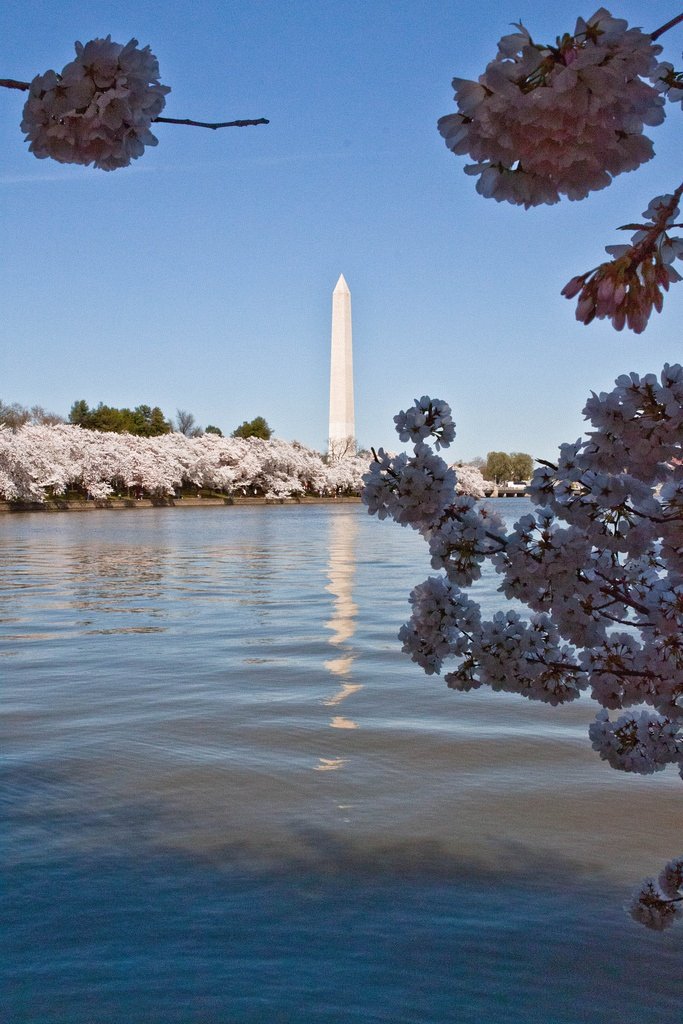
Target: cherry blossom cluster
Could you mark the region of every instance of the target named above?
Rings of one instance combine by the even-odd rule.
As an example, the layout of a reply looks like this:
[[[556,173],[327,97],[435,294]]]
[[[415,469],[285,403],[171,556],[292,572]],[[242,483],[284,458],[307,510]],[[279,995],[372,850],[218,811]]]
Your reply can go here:
[[[612,245],[605,248],[614,259],[571,279],[561,293],[570,300],[578,295],[576,319],[588,325],[593,319],[610,319],[615,329],[620,330],[626,325],[637,334],[645,329],[653,309],[660,313],[663,305],[663,291],[668,291],[669,285],[683,279],[673,264],[675,259],[683,259],[683,237],[671,235],[672,230],[683,226],[675,221],[680,214],[679,202],[683,188],[682,184],[674,193],[655,197],[643,213],[644,223],[627,225],[625,229],[635,229],[630,245]]]
[[[585,438],[561,446],[557,465],[543,464],[533,475],[529,494],[537,506],[508,529],[494,511],[457,492],[457,474],[418,437],[414,456],[379,453],[366,476],[363,497],[369,512],[418,530],[429,546],[432,569],[441,570],[411,593],[412,616],[400,633],[404,651],[428,673],[440,673],[446,661],[455,663],[444,679],[450,688],[463,691],[485,686],[555,705],[574,700],[587,690],[600,709],[589,733],[593,748],[615,769],[646,774],[676,765],[683,777],[683,366],[666,364],[660,375],[623,375],[612,392],[592,395],[583,411],[592,425]],[[477,605],[462,592],[478,579],[487,560],[501,577],[500,593],[529,609],[526,619],[515,606],[485,622]],[[405,434],[406,413],[396,416],[397,429]],[[609,711],[633,709],[611,721]]]
[[[6,500],[43,502],[48,495],[60,495],[72,488],[82,489],[92,498],[103,499],[131,489],[138,494],[170,496],[185,485],[208,488],[235,495],[258,493],[272,499],[311,494],[359,493],[362,475],[368,468],[367,459],[354,456],[329,464],[317,453],[294,441],[228,438],[208,433],[194,439],[175,433],[149,438],[90,430],[68,424],[50,425],[25,424],[16,430],[0,427],[0,496]]]
[[[376,514],[381,519],[389,517],[404,525],[409,525],[419,529],[427,529],[432,522],[444,514],[453,496],[456,483],[456,473],[424,443],[418,442],[414,447],[414,455],[392,455],[380,448],[364,481],[363,498],[371,514]]]
[[[163,108],[170,88],[160,84],[158,62],[148,47],[139,48],[135,38],[125,45],[113,42],[109,36],[86,43],[75,42],[76,57],[58,73],[51,69],[31,81],[21,125],[30,149],[39,158],[50,157],[62,163],[92,164],[105,171],[127,166],[144,152],[145,146],[154,146],[158,141],[149,128]]]
[[[435,440],[436,449],[447,446],[455,439],[455,426],[452,419],[450,407],[444,402],[437,400],[432,401],[428,396],[423,396],[420,400],[416,399],[412,408],[400,412],[394,419],[396,430],[402,442],[416,442],[432,436]]]
[[[563,194],[573,200],[584,199],[590,192],[604,188],[620,173],[636,169],[653,156],[652,141],[642,133],[645,126],[656,126],[664,120],[665,77],[657,60],[662,48],[647,34],[600,8],[589,20],[578,18],[573,34],[566,33],[553,45],[537,44],[523,24],[499,41],[497,54],[476,82],[458,78],[453,81],[458,112],[441,118],[437,126],[449,149],[459,155],[469,154],[476,163],[466,166],[466,173],[477,176],[477,191],[486,197],[528,207],[556,203]]]
[[[667,61],[661,61],[653,81],[654,86],[665,95],[667,99],[674,103],[680,102],[683,107],[683,73],[676,71],[671,63]]]

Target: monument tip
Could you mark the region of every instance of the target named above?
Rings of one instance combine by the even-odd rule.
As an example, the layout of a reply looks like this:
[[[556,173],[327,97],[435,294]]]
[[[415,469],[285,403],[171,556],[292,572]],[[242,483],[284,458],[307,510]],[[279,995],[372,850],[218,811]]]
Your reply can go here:
[[[334,290],[336,292],[350,292],[349,288],[343,274],[340,275]]]

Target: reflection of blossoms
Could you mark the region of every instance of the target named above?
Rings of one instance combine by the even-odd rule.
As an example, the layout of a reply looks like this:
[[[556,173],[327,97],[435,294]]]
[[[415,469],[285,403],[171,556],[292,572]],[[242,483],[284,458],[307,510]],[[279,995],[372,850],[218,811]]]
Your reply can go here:
[[[150,125],[163,109],[169,88],[160,84],[158,62],[147,46],[139,50],[135,38],[125,45],[115,43],[108,37],[83,44],[76,42],[76,58],[59,73],[51,70],[32,79],[21,125],[33,153],[40,158],[50,157],[62,163],[92,164],[107,171],[123,167],[142,154],[146,145],[157,145],[157,140],[150,130]]]
[[[591,396],[584,411],[592,426],[586,439],[561,446],[558,463],[537,469],[528,491],[538,506],[507,531],[501,519],[484,505],[456,493],[457,477],[435,453],[430,458],[422,429],[412,459],[407,454],[391,460],[381,452],[365,477],[363,497],[370,513],[416,528],[428,542],[432,568],[444,572],[412,590],[412,616],[400,633],[404,651],[428,673],[439,673],[449,660],[455,666],[444,677],[450,689],[466,691],[483,685],[554,705],[574,700],[587,690],[600,709],[589,733],[593,747],[613,768],[646,775],[676,765],[683,776],[683,366],[667,364],[659,376],[631,374],[618,377],[613,392]],[[653,928],[665,927],[676,916],[683,861],[667,866],[666,880],[643,888],[631,911],[636,919]],[[500,592],[530,609],[528,619],[515,609],[497,612],[489,622],[461,590],[477,580],[487,559],[501,576]],[[420,503],[420,493],[433,496],[437,480],[438,501]],[[396,417],[398,431],[405,430],[405,412]],[[610,721],[609,711],[635,709]]]
[[[575,201],[609,185],[613,177],[625,171],[634,170],[653,156],[652,142],[642,133],[644,125],[660,125],[664,117],[661,77],[656,88],[646,80],[659,76],[657,57],[662,50],[649,36],[601,7],[587,22],[579,17],[573,35],[565,33],[554,46],[537,44],[521,23],[516,32],[501,38],[497,55],[476,82],[456,78],[453,82],[458,113],[442,117],[437,126],[449,149],[460,155],[468,154],[477,162],[464,169],[478,178],[477,191],[485,196],[527,207],[556,203],[562,194]]]
[[[644,224],[625,226],[636,229],[629,245],[617,245],[605,247],[613,259],[584,274],[574,277],[561,292],[568,298],[578,297],[576,319],[587,324],[594,319],[609,318],[616,329],[620,330],[626,325],[636,333],[641,333],[645,328],[653,309],[661,312],[663,301],[662,290],[667,291],[671,282],[682,281],[681,274],[673,266],[674,259],[683,259],[683,237],[673,237],[670,233],[672,228],[683,227],[675,222],[679,212],[678,202],[683,189],[683,184],[672,194],[655,197],[643,213]]]

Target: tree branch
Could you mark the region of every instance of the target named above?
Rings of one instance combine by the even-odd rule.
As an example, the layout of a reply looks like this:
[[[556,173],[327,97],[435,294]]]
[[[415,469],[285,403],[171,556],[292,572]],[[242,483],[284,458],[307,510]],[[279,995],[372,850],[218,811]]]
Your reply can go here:
[[[653,41],[670,29],[683,21],[683,13],[681,13],[659,28],[652,33],[650,33],[650,36]]]
[[[628,591],[628,583],[624,580],[611,580],[605,574],[594,568],[595,576],[603,581],[607,585],[599,590],[607,597],[613,597],[617,603],[625,604],[646,617],[650,614],[650,610],[646,605],[642,604],[629,596]],[[641,627],[641,623],[631,623],[639,628]]]
[[[201,122],[190,119],[179,119],[163,117],[157,117],[152,120],[158,123],[166,123],[193,126],[201,127],[213,130],[229,127],[238,127],[253,126],[263,124],[270,124],[269,120],[265,118],[253,119],[237,120],[225,122],[213,123]]]
[[[30,87],[30,83],[9,79],[0,79],[0,87],[2,87],[24,91],[28,91]]]
[[[224,122],[201,122],[190,119],[181,119],[162,117],[157,117],[152,120],[158,123],[166,123],[201,127],[213,130],[230,127],[244,127],[270,123],[268,119],[264,118],[254,119],[243,119]],[[0,87],[25,91],[30,90],[30,83],[11,79],[0,79]]]

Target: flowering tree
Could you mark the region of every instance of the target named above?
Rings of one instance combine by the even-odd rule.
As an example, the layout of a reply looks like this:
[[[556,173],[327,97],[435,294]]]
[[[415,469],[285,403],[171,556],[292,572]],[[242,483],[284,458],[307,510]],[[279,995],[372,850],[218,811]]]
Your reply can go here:
[[[424,397],[394,418],[400,439],[414,442],[413,455],[390,456],[380,448],[364,481],[363,499],[370,513],[417,529],[428,544],[433,569],[440,570],[411,592],[412,617],[399,633],[405,651],[427,674],[440,673],[447,659],[455,662],[444,678],[451,689],[465,691],[485,686],[555,705],[577,699],[585,690],[600,707],[589,734],[594,749],[617,770],[649,774],[675,764],[683,777],[683,366],[665,366],[660,376],[621,376],[610,394],[592,395],[583,411],[593,426],[585,439],[561,446],[557,464],[544,463],[533,475],[529,493],[538,506],[507,531],[498,512],[457,493],[457,476],[426,442],[431,438],[436,449],[448,446],[456,433],[448,404]],[[683,901],[683,859],[669,863],[657,883],[648,879],[633,901],[632,916],[649,927],[663,928],[673,922]],[[528,619],[515,610],[499,611],[488,622],[465,590],[478,579],[487,560],[501,577],[500,592],[530,609]],[[637,707],[613,720],[608,712]]]
[[[584,410],[594,427],[586,440],[562,446],[558,465],[543,465],[534,475],[530,492],[539,506],[507,533],[496,514],[456,495],[452,475],[424,441],[431,436],[438,447],[450,441],[453,430],[449,407],[423,399],[395,419],[402,439],[415,441],[414,457],[394,460],[381,451],[366,481],[364,496],[371,512],[417,528],[429,543],[433,568],[444,570],[412,591],[412,620],[400,631],[404,650],[428,672],[439,672],[446,657],[457,661],[445,678],[451,688],[465,690],[485,685],[556,704],[577,698],[586,689],[601,708],[589,732],[594,748],[616,769],[649,773],[676,763],[683,774],[683,369],[666,366],[660,378],[619,377],[613,393],[592,397]],[[659,37],[683,21],[682,13],[648,35],[602,8],[550,45],[537,43],[523,24],[499,41],[497,54],[477,81],[454,79],[457,113],[441,118],[437,126],[451,152],[474,159],[466,168],[481,195],[525,207],[582,199],[651,159],[655,151],[644,129],[664,121],[667,102],[683,102],[683,74],[660,59]],[[675,235],[683,182],[670,193],[652,199],[639,222],[622,225],[633,233],[630,244],[606,247],[612,259],[570,279],[562,293],[578,300],[575,317],[584,324],[606,317],[617,330],[644,331],[653,309],[661,312],[664,292],[682,277],[672,264],[683,256],[683,238]],[[648,879],[633,899],[632,916],[652,928],[671,925],[683,901],[683,859],[668,863],[657,882]],[[486,558],[503,577],[500,591],[531,609],[529,620],[509,609],[484,622],[479,608],[462,590],[475,581]],[[610,720],[608,712],[637,706],[651,707]]]
[[[272,500],[306,494],[318,495],[359,494],[370,457],[350,455],[334,462],[299,443],[253,437],[227,437],[211,432],[187,436],[179,432],[148,436],[92,430],[73,425],[21,422],[13,428],[0,425],[0,498],[11,501],[44,502],[49,495],[60,495],[71,489],[79,489],[92,498],[103,499],[130,488],[141,494],[173,496],[179,488],[190,486],[212,489],[228,494],[260,494]],[[459,483],[468,495],[483,496],[484,482],[477,470],[464,466]]]
[[[0,426],[0,498],[10,501],[44,502],[48,496],[62,495],[75,488],[92,498],[104,499],[133,488],[137,495],[172,496],[183,487],[209,488],[228,495],[259,494],[274,500],[303,494],[320,495],[359,494],[369,459],[353,455],[332,464],[319,454],[297,442],[251,437],[224,437],[213,432],[188,436],[178,432],[149,436],[98,431],[70,424],[49,424],[22,420],[13,426]]]
[[[458,466],[456,471],[457,475],[456,488],[458,493],[469,495],[475,498],[484,498],[487,485],[479,467],[466,464]]]
[[[139,49],[136,38],[124,45],[107,38],[75,43],[76,57],[59,72],[50,70],[28,82],[0,78],[0,86],[27,91],[29,95],[24,107],[21,125],[31,152],[38,158],[51,158],[63,163],[91,164],[106,171],[127,166],[144,152],[145,146],[157,146],[158,140],[150,129],[151,124],[160,122],[191,125],[213,129],[263,124],[269,123],[266,118],[215,123],[161,117],[166,95],[172,90],[159,82],[159,63],[148,46]]]
[[[652,143],[643,128],[660,124],[665,119],[665,102],[683,103],[683,73],[676,72],[670,63],[657,60],[663,49],[655,40],[683,19],[683,13],[649,35],[601,7],[589,20],[578,18],[574,31],[558,37],[554,45],[536,43],[523,23],[514,27],[518,30],[500,39],[497,54],[476,82],[458,78],[453,79],[458,112],[439,119],[438,129],[452,153],[470,156],[475,162],[464,167],[466,173],[477,177],[477,191],[484,196],[528,207],[558,202],[562,195],[577,201],[609,185],[616,175],[638,168],[655,154]],[[623,225],[625,230],[634,230],[630,245],[606,247],[613,260],[573,278],[562,292],[568,298],[579,296],[576,318],[586,324],[607,317],[618,331],[626,325],[636,333],[644,331],[653,308],[661,312],[664,290],[682,277],[671,264],[683,255],[683,238],[670,235],[676,224],[683,183],[670,194],[653,198],[643,215],[644,223]]]

